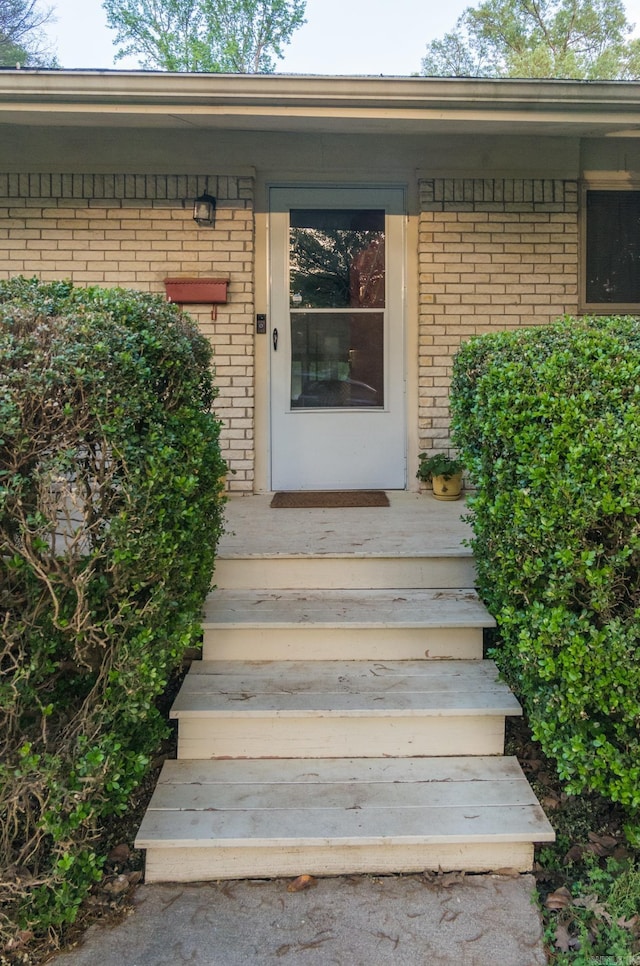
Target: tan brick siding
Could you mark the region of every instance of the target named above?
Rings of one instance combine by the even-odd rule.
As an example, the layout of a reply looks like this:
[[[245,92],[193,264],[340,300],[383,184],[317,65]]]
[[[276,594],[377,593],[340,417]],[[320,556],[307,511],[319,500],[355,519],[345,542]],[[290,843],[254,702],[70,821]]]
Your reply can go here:
[[[453,356],[464,339],[485,332],[547,323],[565,312],[578,312],[578,265],[577,182],[524,179],[433,179],[420,181],[419,276],[419,447],[430,452],[450,449],[448,399]]]
[[[234,472],[230,477],[230,489],[241,492],[252,492],[254,477],[254,265],[253,178],[236,176],[0,174],[0,278],[20,274],[50,280],[67,278],[80,285],[120,286],[164,293],[163,278],[174,275],[229,277],[228,303],[217,307],[217,319],[211,320],[211,306],[186,306],[214,347],[216,382],[220,390],[215,410],[223,421],[223,451]],[[216,228],[201,228],[194,223],[189,202],[205,190],[217,198]]]
[[[213,345],[219,394],[216,409],[223,421],[223,449],[234,471],[229,488],[240,493],[253,491],[255,454],[254,261],[253,178],[239,176],[0,174],[0,278],[22,273],[48,279],[69,278],[77,284],[117,285],[164,293],[163,279],[171,274],[229,277],[229,303],[218,306],[215,321],[208,306],[187,307]],[[452,357],[463,339],[485,331],[545,323],[565,312],[577,312],[577,182],[528,179],[425,179],[420,182],[419,285],[419,448],[437,450],[450,448],[448,399]],[[215,229],[196,227],[187,202],[206,190],[219,199]]]

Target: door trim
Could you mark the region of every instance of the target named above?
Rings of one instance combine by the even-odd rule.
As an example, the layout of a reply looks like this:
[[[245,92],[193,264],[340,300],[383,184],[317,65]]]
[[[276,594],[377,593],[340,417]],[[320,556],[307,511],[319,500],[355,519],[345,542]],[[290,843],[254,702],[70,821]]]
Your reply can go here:
[[[268,365],[269,453],[267,466],[269,486],[273,489],[325,489],[364,488],[407,489],[407,361],[405,344],[407,320],[406,288],[407,266],[407,190],[405,184],[352,184],[344,183],[266,184],[268,202],[267,233],[267,267],[269,333],[262,343],[269,355]],[[288,322],[288,298],[281,294],[279,304],[276,285],[282,286],[282,292],[288,291],[288,255],[284,253],[286,242],[281,220],[277,225],[277,216],[295,207],[340,208],[386,208],[389,250],[387,266],[392,265],[387,287],[394,286],[392,297],[387,299],[387,308],[391,317],[385,335],[385,369],[385,411],[387,399],[397,426],[391,446],[394,472],[385,478],[345,485],[338,479],[301,483],[295,479],[289,485],[277,468],[277,441],[274,437],[278,429],[274,415],[274,388],[281,391],[282,375],[277,378],[271,338],[274,327],[282,329],[285,314]],[[283,249],[280,254],[275,248],[279,239]],[[305,410],[305,414],[318,415],[312,410]],[[286,314],[282,309],[286,298]]]

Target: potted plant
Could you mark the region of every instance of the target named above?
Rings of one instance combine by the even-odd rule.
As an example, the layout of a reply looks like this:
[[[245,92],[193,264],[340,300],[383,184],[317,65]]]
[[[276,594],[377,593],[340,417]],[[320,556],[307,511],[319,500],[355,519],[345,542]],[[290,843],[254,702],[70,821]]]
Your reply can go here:
[[[420,453],[419,458],[419,467],[416,476],[423,482],[432,481],[433,494],[436,499],[450,501],[459,499],[462,491],[463,480],[462,482],[463,465],[460,460],[451,458],[444,453],[437,453],[430,456],[426,453]]]

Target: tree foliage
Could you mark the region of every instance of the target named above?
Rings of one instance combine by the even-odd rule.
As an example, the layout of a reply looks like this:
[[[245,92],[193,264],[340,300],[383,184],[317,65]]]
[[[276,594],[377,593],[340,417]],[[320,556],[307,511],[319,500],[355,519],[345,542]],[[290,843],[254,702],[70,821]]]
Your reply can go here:
[[[310,307],[342,308],[361,305],[362,301],[368,307],[385,304],[377,289],[384,285],[384,261],[385,253],[383,232],[371,230],[341,230],[292,229],[291,266],[291,290],[300,297],[299,306]],[[365,289],[366,297],[362,298],[361,289]]]
[[[107,15],[107,23],[116,33],[116,42],[121,45],[116,55],[118,59],[130,55],[139,56],[142,67],[172,71],[240,73],[274,72],[276,58],[280,58],[294,31],[304,23],[305,0],[104,0],[103,5]]]
[[[42,28],[53,19],[53,10],[49,7],[43,7],[39,0],[0,0],[0,66],[16,67],[17,62],[23,66],[55,66],[53,55]]]
[[[630,79],[640,76],[640,40],[629,39],[633,26],[627,21],[622,0],[486,0],[477,7],[465,9],[452,31],[429,44],[422,64],[423,74],[444,76],[507,77],[597,79]]]

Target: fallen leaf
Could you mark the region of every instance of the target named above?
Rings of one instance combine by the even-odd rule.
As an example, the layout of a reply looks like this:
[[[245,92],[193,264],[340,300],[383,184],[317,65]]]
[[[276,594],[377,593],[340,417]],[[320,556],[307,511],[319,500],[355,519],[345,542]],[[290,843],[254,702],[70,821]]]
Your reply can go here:
[[[543,761],[539,759],[535,758],[531,758],[523,760],[522,764],[525,771],[530,771],[535,772],[540,771],[543,766]]]
[[[567,927],[563,923],[558,923],[556,927],[556,932],[555,947],[562,952],[569,952],[571,948],[571,938]]]
[[[121,874],[112,879],[104,881],[101,886],[104,891],[114,896],[121,895],[129,889],[130,885],[128,877]]]
[[[581,861],[585,853],[589,851],[588,847],[585,845],[575,843],[569,850],[564,857],[564,863],[579,862]]]
[[[128,873],[127,874],[127,878],[131,886],[136,885],[142,880],[142,871],[138,870]]]
[[[546,908],[556,911],[567,908],[572,903],[572,897],[570,892],[567,888],[563,886],[547,896],[545,903]]]
[[[572,902],[575,906],[589,910],[597,917],[609,923],[612,923],[612,917],[608,912],[605,905],[601,903],[598,896],[594,894],[589,896],[578,898]]]
[[[124,843],[122,843],[112,848],[107,857],[107,862],[112,865],[125,865],[130,856],[130,849],[128,845]]]
[[[376,937],[382,940],[386,940],[390,942],[395,950],[397,948],[400,942],[400,936],[392,936],[382,931],[375,932]]]
[[[334,936],[330,933],[323,935],[320,933],[317,938],[308,942],[300,942],[296,948],[301,951],[304,951],[319,948],[325,943],[331,940]]]
[[[299,876],[292,882],[288,885],[287,890],[290,893],[294,893],[306,890],[317,885],[317,881],[312,875],[304,874]]]
[[[9,940],[5,947],[5,951],[10,952],[15,952],[23,949],[33,938],[33,932],[26,930],[22,930]]]
[[[558,923],[556,927],[556,940],[555,944],[558,949],[563,952],[569,952],[578,951],[582,948],[581,939],[577,936],[571,935],[567,926],[562,923]]]
[[[448,909],[442,915],[439,921],[440,923],[445,922],[452,922],[456,920],[459,916],[461,912]]]
[[[553,783],[553,779],[551,775],[545,770],[542,769],[537,771],[537,780],[543,784],[543,785],[548,786]]]
[[[612,856],[613,858],[620,862],[630,858],[630,852],[625,846],[619,845],[613,850]]]
[[[463,883],[465,878],[465,872],[450,872],[444,873],[440,871],[437,873],[426,870],[423,874],[423,878],[428,882],[446,889],[450,888],[455,885]]]
[[[12,865],[5,870],[5,881],[10,882],[18,882],[23,886],[27,886],[34,881],[33,877],[28,867]]]
[[[595,833],[589,832],[588,836],[590,845],[589,846],[590,850],[600,857],[610,856],[618,845],[618,840],[610,835],[599,835]]]
[[[512,878],[519,878],[520,874],[520,870],[510,867],[506,867],[495,870],[494,875]]]
[[[540,802],[543,808],[543,809],[552,811],[558,808],[561,803],[559,798],[555,794],[551,793],[541,798]]]

